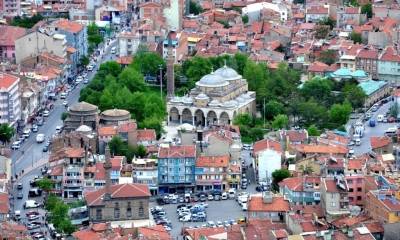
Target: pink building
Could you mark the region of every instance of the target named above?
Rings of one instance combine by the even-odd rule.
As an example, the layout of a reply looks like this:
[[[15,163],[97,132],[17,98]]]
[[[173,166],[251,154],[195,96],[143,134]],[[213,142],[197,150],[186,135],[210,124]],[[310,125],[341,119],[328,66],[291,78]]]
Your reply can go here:
[[[1,3],[0,6],[3,9],[0,9],[2,13],[6,16],[19,16],[21,13],[20,4],[20,0],[0,0]]]
[[[15,40],[21,37],[26,34],[26,29],[18,27],[11,26],[5,25],[0,25],[0,61],[2,62],[6,61],[15,62]],[[2,0],[0,0],[1,3]]]
[[[345,177],[348,187],[348,193],[349,205],[355,205],[359,206],[363,208],[365,203],[365,191],[364,176],[360,175],[350,175]]]

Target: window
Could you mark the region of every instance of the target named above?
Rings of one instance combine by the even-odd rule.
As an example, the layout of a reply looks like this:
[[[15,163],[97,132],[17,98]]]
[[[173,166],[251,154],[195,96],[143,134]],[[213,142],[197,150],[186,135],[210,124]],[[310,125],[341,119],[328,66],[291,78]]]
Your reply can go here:
[[[361,192],[362,190],[361,186],[360,188],[359,186],[357,189],[357,192]]]
[[[348,184],[352,184],[354,182],[350,179],[348,180],[347,181]]]
[[[336,206],[335,202],[331,202],[331,207],[335,207]]]
[[[127,218],[131,218],[132,216],[132,211],[130,202],[127,203],[126,216]]]
[[[97,220],[101,220],[102,218],[102,209],[96,209],[96,218]]]
[[[354,191],[353,188],[349,188],[349,192],[353,192]]]
[[[357,200],[359,201],[363,199],[362,198],[361,196],[357,196]]]
[[[114,217],[115,219],[119,219],[120,218],[120,214],[119,203],[117,202],[115,203],[114,212]]]
[[[139,217],[144,217],[144,210],[143,203],[141,200],[139,203],[139,208],[138,213]]]

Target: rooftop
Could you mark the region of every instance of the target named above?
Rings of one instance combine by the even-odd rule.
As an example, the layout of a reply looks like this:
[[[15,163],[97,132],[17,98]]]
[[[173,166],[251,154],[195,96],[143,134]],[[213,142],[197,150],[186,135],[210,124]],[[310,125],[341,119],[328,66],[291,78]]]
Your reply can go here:
[[[199,156],[196,161],[196,167],[215,167],[213,168],[227,167],[229,162],[229,155],[224,155],[222,156]]]
[[[180,146],[159,147],[158,157],[159,158],[188,158],[186,157],[195,158],[196,156],[196,146],[194,145],[184,145]]]
[[[383,87],[387,85],[387,83],[386,81],[382,81],[366,80],[368,81],[363,81],[358,84],[359,88],[360,86],[363,91],[364,91],[367,96],[368,94],[368,96],[372,94]]]
[[[13,85],[19,81],[19,78],[17,77],[6,73],[0,72],[0,90],[5,91],[6,91]]]
[[[261,196],[251,196],[251,198],[248,204],[248,211],[261,212],[288,212],[290,209],[288,200],[284,200],[284,197],[278,196],[273,196],[272,201],[272,203],[264,203],[263,201],[263,197]]]

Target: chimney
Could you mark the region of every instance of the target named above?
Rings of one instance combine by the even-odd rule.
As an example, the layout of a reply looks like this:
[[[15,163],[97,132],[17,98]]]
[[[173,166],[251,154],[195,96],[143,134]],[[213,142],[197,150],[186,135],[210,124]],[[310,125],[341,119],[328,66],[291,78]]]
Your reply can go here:
[[[111,199],[111,180],[110,175],[112,166],[111,161],[111,157],[109,145],[107,143],[105,150],[105,160],[104,167],[106,175],[106,182],[105,189],[104,200],[106,201]]]
[[[168,100],[174,97],[174,90],[175,86],[174,79],[174,67],[175,57],[173,51],[172,41],[171,36],[171,31],[168,36],[168,40],[167,63],[167,98]]]

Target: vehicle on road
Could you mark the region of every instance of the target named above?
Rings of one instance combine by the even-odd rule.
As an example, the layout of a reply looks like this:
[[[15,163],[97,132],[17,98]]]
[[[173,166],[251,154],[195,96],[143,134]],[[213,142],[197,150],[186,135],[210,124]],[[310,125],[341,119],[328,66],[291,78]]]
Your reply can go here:
[[[200,197],[200,202],[203,202],[207,200],[207,196],[205,194],[201,194]]]
[[[116,52],[116,47],[112,47],[111,50],[111,54],[115,54]]]
[[[247,202],[243,202],[245,203],[242,203],[242,209],[243,211],[247,211],[248,207],[247,206]]]
[[[91,64],[90,63],[87,67],[88,72],[89,71],[93,71],[94,66]]]
[[[392,127],[390,129],[389,127],[386,131],[385,129],[385,135],[389,136],[393,136],[396,135],[397,129],[398,128]]]
[[[77,77],[75,82],[78,84],[83,81],[83,77],[81,76],[79,76]]]
[[[236,194],[236,193],[235,189],[231,188],[230,190],[229,188],[228,195],[229,193],[229,198],[232,199],[234,199]]]
[[[209,194],[207,198],[210,202],[211,201],[215,199],[214,198],[212,194]]]
[[[15,210],[14,214],[15,218],[15,220],[19,221],[20,219],[21,221],[21,211],[19,210]]]
[[[377,122],[383,122],[384,116],[383,114],[379,114],[378,116],[377,114]]]
[[[62,92],[60,95],[61,100],[62,99],[66,99],[67,95],[67,93],[66,92]]]
[[[84,84],[88,84],[89,82],[89,81],[86,77],[85,80],[83,82]]]
[[[66,101],[63,101],[63,104],[62,102],[63,106],[68,106],[68,101],[64,100]]]
[[[36,208],[40,207],[40,204],[34,200],[26,200],[23,206],[25,210],[26,209],[32,208]]]
[[[360,146],[361,144],[361,139],[360,138],[356,138],[354,141],[355,141],[355,145]]]
[[[32,124],[32,132],[38,132],[38,127],[35,123],[33,126]]]
[[[179,218],[179,221],[182,222],[189,222],[191,219],[191,214],[190,213],[186,215],[184,215],[184,216]]]
[[[46,145],[42,148],[42,152],[48,152],[49,148],[50,147]]]
[[[29,138],[30,134],[31,134],[31,130],[29,129],[25,129],[23,132],[23,137],[25,138]]]
[[[369,126],[371,127],[375,127],[376,125],[376,121],[374,119],[370,119],[369,122]]]
[[[32,221],[36,220],[40,218],[40,215],[29,215],[28,217],[28,221]]]
[[[17,189],[20,190],[24,189],[23,188],[23,184],[22,183],[18,183],[17,185]]]
[[[224,192],[223,194],[222,192],[221,199],[223,200],[227,200],[228,198],[228,193]]]
[[[22,192],[18,192],[17,195],[17,199],[23,199],[23,193]]]
[[[44,110],[43,113],[43,117],[48,117],[49,115],[49,111],[48,110]]]
[[[21,141],[17,141],[13,142],[13,143],[11,147],[13,150],[16,150],[20,148],[21,146]]]
[[[63,126],[59,125],[57,126],[56,127],[56,133],[61,133],[63,128]]]
[[[36,142],[39,143],[43,143],[45,139],[45,135],[41,133],[42,134],[37,134],[36,138]]]
[[[34,188],[30,189],[28,193],[28,197],[38,197],[42,195],[42,190],[38,188]]]
[[[27,229],[30,230],[37,229],[41,227],[39,224],[28,223],[27,225]]]

